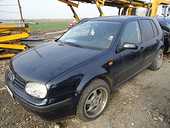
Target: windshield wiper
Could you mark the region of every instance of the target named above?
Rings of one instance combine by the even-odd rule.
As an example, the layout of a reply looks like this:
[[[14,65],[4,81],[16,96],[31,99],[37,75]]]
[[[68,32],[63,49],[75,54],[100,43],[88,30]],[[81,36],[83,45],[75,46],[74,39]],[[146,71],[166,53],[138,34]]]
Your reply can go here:
[[[79,45],[71,42],[62,42],[62,44],[64,44],[76,47],[83,48],[92,49],[99,50],[103,50],[103,48],[92,47],[88,46]]]
[[[83,46],[73,43],[69,42],[65,42],[62,44],[65,44],[77,47],[82,48],[83,48]]]

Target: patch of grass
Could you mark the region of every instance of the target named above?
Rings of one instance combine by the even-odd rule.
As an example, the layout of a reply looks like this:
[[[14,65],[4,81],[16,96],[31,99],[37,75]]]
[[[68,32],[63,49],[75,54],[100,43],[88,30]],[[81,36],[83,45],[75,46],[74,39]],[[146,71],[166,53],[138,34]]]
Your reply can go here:
[[[67,28],[68,24],[69,21],[65,20],[67,21],[58,21],[54,22],[56,21],[50,22],[47,21],[43,22],[38,22],[35,24],[31,24],[29,25],[32,32],[34,32],[41,31],[39,32],[43,31],[41,32],[48,31],[53,31],[62,30]]]

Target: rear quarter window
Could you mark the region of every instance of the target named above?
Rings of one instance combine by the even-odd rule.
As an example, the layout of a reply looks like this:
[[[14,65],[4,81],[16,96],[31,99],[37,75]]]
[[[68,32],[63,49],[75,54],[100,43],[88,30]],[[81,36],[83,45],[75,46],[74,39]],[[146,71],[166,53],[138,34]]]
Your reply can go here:
[[[155,37],[159,35],[159,32],[157,27],[155,23],[151,20],[151,24],[153,29],[154,35]]]
[[[140,20],[141,32],[143,42],[144,41],[148,41],[153,39],[155,35],[154,34],[154,33],[151,21],[153,20]]]

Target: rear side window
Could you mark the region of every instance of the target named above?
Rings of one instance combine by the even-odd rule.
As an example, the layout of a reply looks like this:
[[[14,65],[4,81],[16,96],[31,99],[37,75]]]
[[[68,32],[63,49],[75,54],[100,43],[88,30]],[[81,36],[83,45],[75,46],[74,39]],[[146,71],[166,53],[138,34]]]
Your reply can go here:
[[[158,36],[159,34],[158,30],[154,22],[151,20],[152,27],[154,32],[154,36]]]
[[[132,21],[134,22],[130,22],[126,25],[121,38],[121,45],[124,43],[128,42],[129,43],[140,43],[141,42],[140,31],[139,25],[137,21]]]
[[[154,34],[151,22],[151,20],[140,20],[141,28],[142,40],[144,41],[148,41],[153,39],[154,38]]]

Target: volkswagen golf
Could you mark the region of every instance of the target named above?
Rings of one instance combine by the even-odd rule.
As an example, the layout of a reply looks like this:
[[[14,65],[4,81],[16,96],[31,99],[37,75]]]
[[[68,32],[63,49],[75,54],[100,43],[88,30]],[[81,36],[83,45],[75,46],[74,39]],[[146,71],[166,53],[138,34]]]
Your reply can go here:
[[[51,117],[59,115],[67,114],[77,115],[81,120],[88,121],[95,119],[102,114],[108,104],[111,92],[116,88],[143,70],[149,68],[152,70],[159,70],[163,61],[163,35],[158,22],[153,18],[132,16],[128,17],[122,16],[119,17],[103,17],[87,19],[83,20],[79,23],[70,29],[58,39],[52,42],[44,44],[26,51],[17,55],[10,61],[9,68],[6,72],[5,78],[6,86],[12,97],[28,110],[29,110],[43,117]]]

